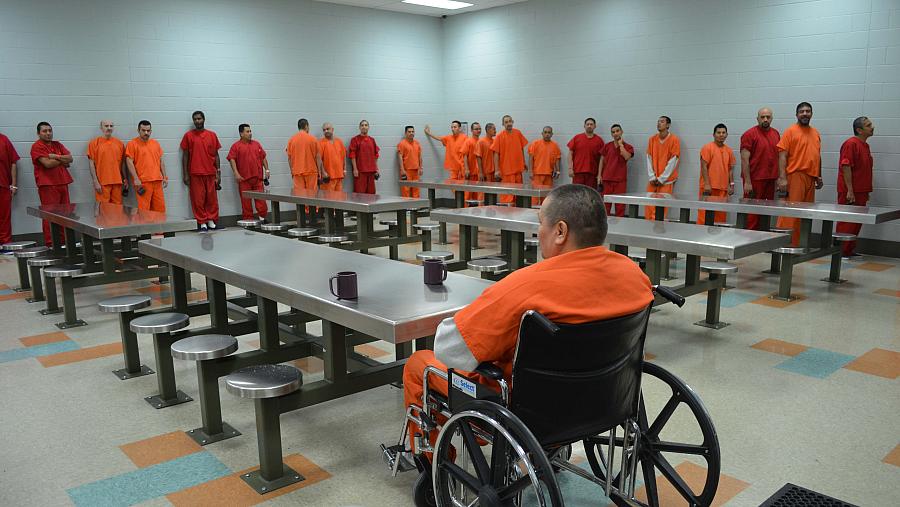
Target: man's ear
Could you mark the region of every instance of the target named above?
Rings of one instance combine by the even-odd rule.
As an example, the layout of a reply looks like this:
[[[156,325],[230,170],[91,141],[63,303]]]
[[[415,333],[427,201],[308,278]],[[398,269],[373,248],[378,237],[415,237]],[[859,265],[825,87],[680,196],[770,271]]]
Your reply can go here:
[[[568,225],[565,221],[559,220],[555,227],[555,235],[554,242],[560,245],[564,243],[567,239],[569,231]]]

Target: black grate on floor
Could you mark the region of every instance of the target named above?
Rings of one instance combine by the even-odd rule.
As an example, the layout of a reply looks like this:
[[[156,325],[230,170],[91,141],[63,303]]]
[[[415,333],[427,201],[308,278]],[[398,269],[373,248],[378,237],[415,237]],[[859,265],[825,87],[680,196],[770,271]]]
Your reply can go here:
[[[765,501],[760,507],[857,507],[857,506],[816,492],[793,484],[788,483],[777,492]]]

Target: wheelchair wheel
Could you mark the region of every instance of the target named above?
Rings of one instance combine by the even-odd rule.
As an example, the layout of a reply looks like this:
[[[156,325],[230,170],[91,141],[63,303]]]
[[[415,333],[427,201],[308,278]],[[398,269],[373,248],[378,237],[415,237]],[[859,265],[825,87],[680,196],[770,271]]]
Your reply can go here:
[[[435,447],[433,469],[433,482],[438,507],[453,507],[473,505],[484,507],[519,506],[526,502],[530,505],[559,507],[563,505],[562,497],[549,460],[535,438],[519,419],[506,408],[494,403],[478,400],[466,405],[466,409],[455,414],[443,425]]]
[[[639,464],[646,494],[646,504],[639,500],[638,505],[649,505],[655,507],[660,505],[659,490],[659,480],[665,480],[690,506],[707,506],[711,504],[717,490],[721,463],[720,449],[714,425],[699,396],[686,384],[677,377],[658,365],[646,362],[643,366],[642,391],[637,424],[640,429],[638,448]],[[599,436],[584,440],[585,451],[594,474],[605,480],[607,458],[605,452],[608,437]],[[686,458],[703,458],[706,466],[706,475],[701,484],[690,485],[678,472],[672,462]],[[616,455],[621,456],[622,437],[617,437],[614,441]],[[620,506],[635,504],[614,495],[613,501]],[[678,428],[666,428],[676,411]],[[618,474],[613,479],[617,485],[619,479]]]
[[[427,472],[420,473],[415,482],[413,488],[413,497],[415,507],[436,507],[436,502],[431,474]]]

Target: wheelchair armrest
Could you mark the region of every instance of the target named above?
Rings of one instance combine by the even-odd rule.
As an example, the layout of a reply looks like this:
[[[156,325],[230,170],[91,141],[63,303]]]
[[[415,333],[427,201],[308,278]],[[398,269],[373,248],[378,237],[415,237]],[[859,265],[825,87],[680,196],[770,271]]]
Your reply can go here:
[[[473,372],[496,381],[503,379],[503,370],[499,367],[492,363],[488,362],[484,362],[479,364]]]

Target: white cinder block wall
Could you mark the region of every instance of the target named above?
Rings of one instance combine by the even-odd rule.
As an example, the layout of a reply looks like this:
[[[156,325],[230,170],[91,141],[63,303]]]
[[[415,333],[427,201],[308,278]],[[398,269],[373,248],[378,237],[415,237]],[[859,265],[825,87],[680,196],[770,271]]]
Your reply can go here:
[[[107,117],[117,122],[116,135],[124,140],[135,137],[137,121],[148,118],[153,124],[153,134],[161,143],[171,180],[165,196],[170,211],[191,217],[186,189],[180,181],[180,138],[191,126],[190,113],[198,108],[206,113],[206,126],[217,132],[222,143],[223,189],[218,193],[222,215],[240,214],[236,186],[225,158],[229,146],[238,138],[237,125],[245,122],[254,126],[254,135],[269,152],[273,191],[290,189],[290,176],[284,149],[288,138],[295,133],[298,117],[309,118],[314,136],[321,137],[321,123],[330,121],[348,146],[361,118],[369,119],[372,134],[382,148],[380,193],[398,194],[396,146],[405,123],[421,124],[443,113],[441,73],[442,44],[440,19],[300,0],[212,0],[141,2],[133,0],[89,0],[76,2],[52,0],[48,3],[0,2],[0,131],[10,137],[22,158],[18,166],[20,193],[14,198],[14,234],[39,231],[39,222],[26,214],[25,207],[39,203],[29,154],[38,121],[50,121],[56,136],[75,156],[70,192],[74,203],[94,200],[85,152],[89,139],[98,134],[98,122]],[[426,167],[436,167],[434,162],[426,158]]]
[[[876,164],[875,187],[870,203],[874,206],[900,206],[900,0],[829,0],[825,1],[735,0],[533,0],[517,4],[448,18],[444,24],[445,107],[448,115],[465,121],[498,122],[503,114],[509,113],[530,140],[538,137],[542,125],[552,125],[561,148],[581,127],[585,117],[594,116],[606,141],[611,123],[622,123],[628,140],[639,152],[630,167],[629,191],[644,190],[647,180],[643,153],[660,114],[673,118],[672,131],[682,139],[682,159],[676,191],[698,192],[700,147],[711,140],[714,124],[724,122],[730,129],[729,145],[737,151],[742,133],[754,124],[758,107],[772,106],[779,132],[794,121],[795,104],[806,100],[814,105],[813,125],[823,134],[823,175],[826,186],[817,193],[817,201],[836,202],[837,154],[842,142],[852,134],[851,123],[856,116],[867,115],[875,122],[876,134],[870,141]],[[864,237],[900,241],[900,223],[863,227]]]

